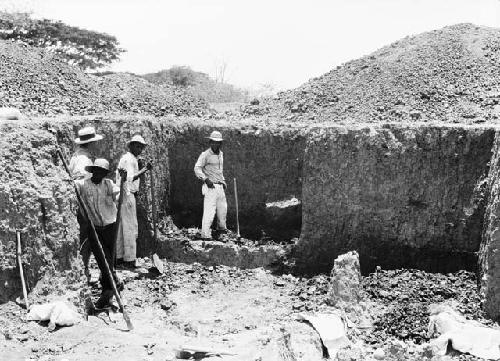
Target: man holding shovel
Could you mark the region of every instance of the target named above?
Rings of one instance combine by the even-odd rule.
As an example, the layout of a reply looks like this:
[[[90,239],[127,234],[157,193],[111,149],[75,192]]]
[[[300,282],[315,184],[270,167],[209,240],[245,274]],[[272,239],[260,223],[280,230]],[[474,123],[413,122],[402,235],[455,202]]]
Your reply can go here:
[[[115,237],[115,225],[117,214],[117,208],[115,204],[116,195],[119,193],[119,188],[109,179],[104,178],[109,172],[109,162],[104,159],[96,159],[92,165],[85,167],[85,170],[91,174],[90,178],[75,181],[82,199],[87,208],[89,220],[93,223],[98,237],[103,249],[106,260],[119,290],[124,286],[117,280],[113,265],[113,245]],[[102,286],[102,292],[100,297],[95,306],[100,309],[108,307],[113,294],[113,289],[111,283],[106,274],[104,260],[100,258],[97,248],[97,239],[90,243],[101,273],[100,281]]]
[[[218,224],[218,233],[226,233],[227,229],[226,225],[227,205],[225,190],[227,186],[223,174],[223,153],[221,149],[223,140],[222,135],[219,131],[213,131],[208,138],[210,147],[200,155],[195,165],[194,170],[196,176],[203,181],[202,189],[202,193],[204,197],[204,204],[201,234],[201,238],[205,240],[211,239],[212,237],[210,228],[214,219],[215,214],[217,214]]]
[[[116,249],[117,264],[123,263],[126,267],[136,268],[136,243],[138,235],[138,226],[136,204],[136,194],[139,190],[141,175],[152,169],[152,165],[149,161],[146,166],[140,170],[137,157],[142,153],[147,144],[141,135],[135,134],[128,144],[129,151],[121,157],[117,169],[116,179],[118,184],[120,178],[119,171],[124,169],[127,173],[127,179],[125,183],[123,198],[123,204],[121,210]]]
[[[78,136],[74,141],[77,146],[77,148],[70,161],[69,168],[71,176],[74,180],[82,180],[91,178],[91,173],[86,171],[86,167],[93,165],[93,160],[97,142],[103,139],[103,136],[96,134],[94,127],[83,127],[78,132]],[[87,278],[87,282],[90,283],[90,278],[89,263],[91,252],[90,244],[88,241],[88,236],[89,232],[87,220],[83,216],[81,211],[79,208],[77,215],[77,220],[79,224],[80,252],[84,265],[84,272]]]

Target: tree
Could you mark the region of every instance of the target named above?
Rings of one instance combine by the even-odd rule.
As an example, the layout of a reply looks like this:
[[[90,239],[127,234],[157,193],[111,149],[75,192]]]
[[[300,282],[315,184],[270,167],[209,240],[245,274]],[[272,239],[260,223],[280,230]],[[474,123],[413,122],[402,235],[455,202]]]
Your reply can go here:
[[[116,37],[106,34],[67,25],[59,21],[44,19],[39,20],[31,18],[29,14],[25,13],[17,13],[11,14],[0,11],[0,39],[5,40],[13,40],[33,46],[45,48],[57,54],[64,60],[83,69],[97,69],[119,59],[120,54],[124,52],[124,49],[120,48]]]

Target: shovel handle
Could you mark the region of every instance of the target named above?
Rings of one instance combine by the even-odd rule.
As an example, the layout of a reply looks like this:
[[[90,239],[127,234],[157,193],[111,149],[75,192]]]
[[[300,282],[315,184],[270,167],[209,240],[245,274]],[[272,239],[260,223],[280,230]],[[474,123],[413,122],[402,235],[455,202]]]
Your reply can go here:
[[[240,237],[240,233],[239,218],[239,209],[238,202],[237,185],[236,178],[233,178],[234,188],[235,203],[236,213],[237,232],[237,236]]]
[[[21,256],[21,232],[18,230],[16,230],[16,240],[17,244],[16,248],[17,254],[17,258],[22,286],[23,295],[27,311],[29,309],[29,305],[28,301],[26,284],[25,281],[23,268]]]

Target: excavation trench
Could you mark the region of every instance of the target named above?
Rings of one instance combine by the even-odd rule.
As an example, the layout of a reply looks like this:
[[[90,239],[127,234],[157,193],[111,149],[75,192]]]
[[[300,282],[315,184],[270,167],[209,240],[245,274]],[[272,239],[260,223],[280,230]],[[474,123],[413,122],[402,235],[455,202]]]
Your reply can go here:
[[[199,226],[202,212],[201,184],[194,176],[193,167],[197,157],[207,146],[206,135],[215,128],[221,130],[225,139],[225,173],[229,186],[227,190],[229,228],[235,228],[233,178],[237,180],[242,234],[248,238],[286,241],[300,236],[293,253],[297,273],[329,272],[336,256],[348,250],[358,250],[364,274],[379,265],[385,268],[407,267],[447,273],[458,269],[475,270],[484,227],[484,217],[491,184],[488,175],[496,131],[492,127],[444,125],[347,125],[316,127],[282,125],[262,126],[240,121],[200,122],[196,120],[172,118],[100,118],[36,119],[27,122],[3,123],[1,127],[3,159],[0,192],[0,230],[1,300],[5,301],[16,293],[14,232],[16,228],[23,228],[25,256],[30,285],[49,268],[67,268],[77,253],[77,226],[74,218],[75,206],[71,188],[55,154],[56,147],[61,147],[69,156],[76,129],[92,123],[106,138],[99,150],[100,155],[111,160],[113,171],[130,135],[140,131],[150,144],[144,156],[154,159],[160,217],[170,216],[178,227]],[[267,266],[281,253],[264,247],[242,251],[228,250],[217,244],[197,251],[203,256],[178,251],[162,233],[162,242],[156,251],[163,257],[177,261],[219,262],[242,267]],[[151,197],[148,191],[148,179],[143,179],[138,202],[139,229],[138,255],[149,255],[152,250],[151,213]]]

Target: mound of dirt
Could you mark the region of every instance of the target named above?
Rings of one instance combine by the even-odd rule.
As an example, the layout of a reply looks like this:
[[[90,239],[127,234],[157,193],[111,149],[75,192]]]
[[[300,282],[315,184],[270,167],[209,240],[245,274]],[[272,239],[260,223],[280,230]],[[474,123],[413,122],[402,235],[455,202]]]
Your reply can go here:
[[[131,74],[112,74],[99,77],[85,73],[76,67],[69,65],[50,52],[20,44],[0,41],[0,106],[9,106],[19,108],[25,115],[55,115],[59,114],[78,115],[101,114],[146,114],[158,116],[169,114],[184,115],[201,115],[209,110],[206,102],[183,90],[170,86],[157,86]]]
[[[380,49],[370,55],[349,62],[293,90],[281,93],[274,99],[245,107],[245,113],[284,118],[289,121],[330,122],[444,121],[465,123],[493,121],[498,119],[500,95],[499,65],[500,51],[500,29],[481,27],[470,24],[459,24],[441,29],[405,38]]]

